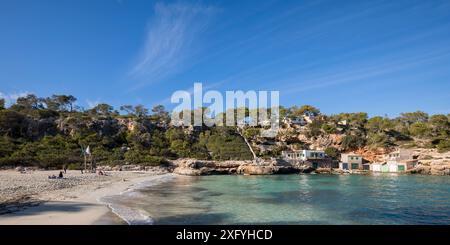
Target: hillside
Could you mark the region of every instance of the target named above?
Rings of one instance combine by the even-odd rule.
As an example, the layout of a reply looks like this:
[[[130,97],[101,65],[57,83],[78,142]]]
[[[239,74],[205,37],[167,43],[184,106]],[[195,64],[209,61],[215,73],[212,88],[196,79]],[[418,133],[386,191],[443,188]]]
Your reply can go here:
[[[282,117],[281,128],[275,140],[261,137],[259,133],[262,128],[248,127],[244,128],[244,134],[251,143],[252,147],[259,157],[266,158],[279,156],[280,152],[284,150],[306,149],[325,150],[330,157],[338,158],[340,153],[354,151],[362,155],[369,162],[381,161],[385,154],[397,148],[407,148],[415,150],[418,155],[423,155],[425,151],[432,151],[436,155],[450,151],[450,130],[449,115],[429,115],[421,111],[405,113],[396,118],[378,117],[369,118],[367,113],[343,113],[335,115],[325,115],[320,113],[319,109],[311,106],[282,108]]]
[[[229,160],[252,159],[252,156],[242,137],[236,132],[235,128],[218,127],[214,128],[185,128],[169,126],[169,115],[162,106],[155,106],[151,111],[140,105],[134,106],[126,105],[121,107],[122,115],[110,105],[100,104],[88,111],[74,106],[76,100],[73,96],[55,95],[49,98],[39,98],[33,95],[18,99],[16,104],[5,109],[4,102],[0,105],[0,166],[8,167],[21,166],[35,166],[41,168],[58,168],[65,164],[74,169],[80,168],[83,161],[82,150],[88,146],[91,150],[94,162],[98,164],[132,164],[157,165],[165,163],[166,159],[189,158],[223,160]]]
[[[185,158],[222,161],[229,160],[250,160],[254,158],[245,141],[246,138],[257,156],[263,158],[278,157],[283,149],[314,149],[325,150],[328,156],[338,158],[341,152],[355,151],[363,155],[367,161],[377,161],[384,154],[398,147],[415,149],[425,163],[428,155],[432,152],[431,159],[446,161],[446,156],[440,156],[450,149],[450,128],[449,115],[429,115],[420,111],[401,114],[398,118],[375,117],[369,118],[366,113],[343,113],[335,115],[324,115],[316,108],[312,106],[281,108],[281,128],[276,138],[264,138],[259,135],[261,127],[243,127],[241,137],[236,127],[176,127],[171,125],[169,114],[162,106],[156,106],[150,110],[141,105],[134,106],[124,105],[118,110],[107,104],[99,104],[88,111],[76,106],[76,98],[72,96],[56,95],[46,98],[40,98],[34,95],[18,98],[16,103],[5,109],[4,101],[0,101],[0,166],[6,167],[23,166],[35,166],[41,168],[58,168],[65,164],[74,169],[79,168],[83,158],[82,150],[89,146],[95,163],[108,165],[127,164],[158,165],[170,160]]]

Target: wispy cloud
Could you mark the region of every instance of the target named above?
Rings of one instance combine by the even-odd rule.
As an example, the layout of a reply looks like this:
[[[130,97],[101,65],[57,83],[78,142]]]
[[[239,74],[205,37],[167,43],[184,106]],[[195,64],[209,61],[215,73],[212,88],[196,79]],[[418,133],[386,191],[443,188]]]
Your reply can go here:
[[[204,31],[207,26],[209,21],[216,10],[214,7],[208,7],[181,3],[171,4],[167,4],[157,3],[155,7],[154,15],[149,24],[146,40],[141,52],[138,56],[138,60],[132,69],[130,75],[139,82],[131,89],[136,89],[148,84],[158,82],[165,78],[178,72],[185,67],[184,65],[187,59],[195,53],[199,39],[200,34]]]
[[[100,105],[100,100],[96,100],[92,101],[93,100],[86,99],[86,103],[89,109],[91,109],[98,105],[99,103]]]
[[[353,82],[373,82],[373,79],[379,76],[403,70],[414,69],[418,66],[427,64],[443,58],[448,58],[450,55],[450,49],[441,49],[421,53],[421,54],[404,58],[402,57],[387,59],[383,62],[380,60],[359,66],[357,65],[353,65],[348,69],[326,73],[321,72],[321,74],[314,75],[309,78],[305,78],[301,76],[292,78],[285,81],[276,81],[280,84],[290,84],[283,88],[285,94],[289,94],[308,91],[309,90],[328,87]],[[303,82],[294,82],[296,81],[305,81]]]
[[[220,82],[209,84],[202,84],[202,89],[203,91],[212,89],[217,87],[224,83],[226,81],[220,81]],[[169,96],[162,100],[157,102],[156,104],[159,105],[168,105],[171,101],[171,96]],[[190,88],[185,89],[183,90],[187,92],[191,95],[189,96],[192,96],[194,92],[194,88],[192,85]]]
[[[23,97],[28,95],[29,94],[33,94],[29,92],[18,92],[6,93],[0,92],[0,98],[2,98],[4,99],[7,106],[14,104],[19,97]]]

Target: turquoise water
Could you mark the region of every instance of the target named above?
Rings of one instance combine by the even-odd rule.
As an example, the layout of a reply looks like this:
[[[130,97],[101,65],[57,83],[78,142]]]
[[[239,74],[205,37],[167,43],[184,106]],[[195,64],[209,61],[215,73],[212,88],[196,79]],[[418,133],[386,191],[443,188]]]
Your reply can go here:
[[[212,176],[196,177],[176,176],[162,183],[146,187],[140,190],[112,198],[111,202],[149,216],[154,224],[450,224],[450,177],[441,176],[380,175],[376,176],[336,175],[285,175],[263,176],[233,176]]]

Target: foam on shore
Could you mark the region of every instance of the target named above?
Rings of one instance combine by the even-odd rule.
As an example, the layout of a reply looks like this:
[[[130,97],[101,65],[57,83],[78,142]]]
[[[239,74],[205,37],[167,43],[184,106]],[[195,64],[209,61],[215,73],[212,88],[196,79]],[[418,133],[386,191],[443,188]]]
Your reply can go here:
[[[112,212],[125,221],[128,225],[151,225],[154,223],[152,218],[150,214],[144,210],[138,208],[130,207],[126,205],[121,204],[118,200],[122,200],[130,198],[135,198],[141,196],[139,190],[152,186],[164,183],[171,180],[175,178],[175,174],[164,174],[150,177],[141,182],[135,184],[131,186],[126,190],[117,195],[107,196],[101,197],[98,201],[103,204],[107,205],[111,210]]]

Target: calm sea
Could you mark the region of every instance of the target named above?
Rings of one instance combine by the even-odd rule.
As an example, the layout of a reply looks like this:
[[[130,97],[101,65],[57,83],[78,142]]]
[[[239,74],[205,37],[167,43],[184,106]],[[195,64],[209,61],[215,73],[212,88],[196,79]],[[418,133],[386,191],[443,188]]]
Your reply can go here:
[[[213,176],[193,177],[169,175],[143,185],[137,189],[115,196],[104,198],[104,202],[109,203],[114,212],[132,224],[450,224],[450,176],[388,175],[367,176],[349,175],[284,175],[262,176]]]

